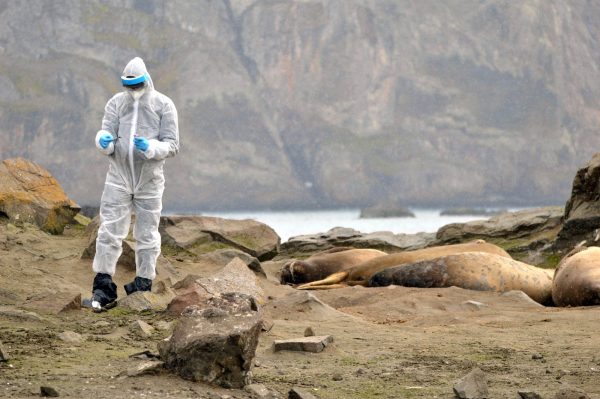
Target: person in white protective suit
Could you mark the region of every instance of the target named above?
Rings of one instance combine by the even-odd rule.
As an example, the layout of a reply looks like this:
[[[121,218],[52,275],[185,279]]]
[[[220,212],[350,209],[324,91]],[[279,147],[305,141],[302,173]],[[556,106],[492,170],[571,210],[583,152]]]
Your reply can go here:
[[[155,269],[161,246],[161,238],[158,230],[165,181],[163,171],[164,159],[176,155],[179,150],[178,118],[176,109],[171,99],[154,89],[152,80],[142,59],[137,56],[126,65],[121,78],[125,90],[112,97],[106,105],[101,130],[96,134],[95,143],[99,151],[108,157],[109,167],[102,196],[100,210],[100,225],[96,242],[96,252],[92,267],[96,275],[93,282],[92,297],[84,302],[84,306],[92,307],[96,312],[115,303],[118,290],[112,280],[122,249],[122,240],[128,235],[132,210],[136,214],[133,232],[135,241],[136,279],[124,286],[127,295],[137,291],[150,291],[156,274]]]

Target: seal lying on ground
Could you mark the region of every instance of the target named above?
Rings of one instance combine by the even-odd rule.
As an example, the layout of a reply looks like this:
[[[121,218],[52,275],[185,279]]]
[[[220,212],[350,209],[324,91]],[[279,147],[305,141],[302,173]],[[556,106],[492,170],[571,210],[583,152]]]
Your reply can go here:
[[[347,269],[371,259],[387,255],[387,253],[373,249],[356,249],[349,247],[344,247],[340,248],[336,248],[315,254],[304,260],[293,260],[285,264],[281,271],[281,276],[280,280],[281,284],[300,284],[322,279],[333,273]]]
[[[395,285],[424,288],[443,288],[453,286],[471,290],[504,292],[514,290],[520,290],[537,302],[544,305],[552,305],[552,276],[546,270],[495,254],[480,252],[461,253],[394,267],[386,269],[375,274],[368,280],[368,287]]]
[[[600,248],[596,247],[581,247],[574,250],[562,259],[554,274],[552,293],[553,300],[556,306],[581,306],[600,305]]]
[[[387,268],[420,261],[432,259],[448,255],[466,252],[484,252],[510,258],[510,255],[503,249],[493,244],[487,243],[483,240],[477,240],[472,242],[467,243],[433,247],[418,250],[395,253],[365,261],[345,271],[339,271],[322,280],[300,285],[297,289],[320,289],[339,288],[346,285],[366,285],[370,277],[376,273]]]

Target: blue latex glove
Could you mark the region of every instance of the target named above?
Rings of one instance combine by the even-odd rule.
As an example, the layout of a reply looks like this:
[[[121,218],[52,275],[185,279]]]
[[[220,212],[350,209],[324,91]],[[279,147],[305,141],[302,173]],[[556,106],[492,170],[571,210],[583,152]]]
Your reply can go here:
[[[144,152],[148,149],[149,145],[149,143],[147,139],[143,137],[135,137],[134,140],[135,147],[139,150]]]
[[[110,143],[114,140],[112,135],[108,134],[105,134],[100,137],[99,142],[100,146],[104,149],[106,149]]]

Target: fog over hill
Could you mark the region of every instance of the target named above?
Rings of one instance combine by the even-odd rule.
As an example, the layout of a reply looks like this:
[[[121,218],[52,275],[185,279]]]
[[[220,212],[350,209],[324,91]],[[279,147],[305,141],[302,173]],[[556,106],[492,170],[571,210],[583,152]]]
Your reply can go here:
[[[33,0],[0,2],[0,159],[22,155],[47,167],[79,204],[99,203],[107,162],[92,144],[107,100],[120,88],[119,76],[127,61],[137,55],[144,57],[157,89],[172,97],[179,110],[182,152],[167,162],[166,208],[227,209],[358,206],[384,202],[425,205],[565,203],[575,173],[600,147],[600,2],[552,0],[450,0],[304,0],[102,1]]]

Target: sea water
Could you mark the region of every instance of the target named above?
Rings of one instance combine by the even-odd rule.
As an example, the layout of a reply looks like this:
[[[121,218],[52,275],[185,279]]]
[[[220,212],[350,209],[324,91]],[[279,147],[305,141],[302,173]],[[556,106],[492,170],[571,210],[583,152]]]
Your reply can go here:
[[[342,209],[340,210],[293,211],[258,211],[202,213],[207,216],[215,216],[230,219],[252,219],[266,224],[275,230],[280,237],[282,242],[286,242],[291,237],[325,232],[335,227],[343,227],[352,228],[363,233],[369,233],[383,231],[411,234],[421,232],[436,232],[440,227],[452,223],[462,223],[474,220],[486,219],[489,217],[472,215],[456,216],[440,216],[440,209],[410,209],[416,217],[392,218],[360,218],[360,209]]]

